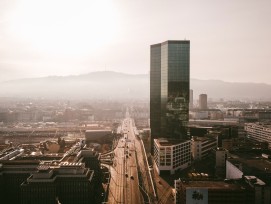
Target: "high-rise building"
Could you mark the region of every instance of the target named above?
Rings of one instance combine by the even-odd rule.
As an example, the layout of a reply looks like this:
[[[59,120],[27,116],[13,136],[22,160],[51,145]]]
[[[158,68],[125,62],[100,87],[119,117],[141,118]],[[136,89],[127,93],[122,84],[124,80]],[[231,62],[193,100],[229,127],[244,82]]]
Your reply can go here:
[[[192,109],[194,105],[193,104],[193,91],[194,90],[190,89],[189,103],[189,108]]]
[[[207,94],[200,94],[199,97],[199,109],[207,109],[208,108],[207,103]]]
[[[153,138],[165,137],[175,139],[186,139],[187,135],[186,127],[189,119],[189,101],[190,79],[190,41],[186,40],[180,41],[167,41],[162,43],[151,45],[150,79],[150,122],[152,142],[152,149],[153,147]]]

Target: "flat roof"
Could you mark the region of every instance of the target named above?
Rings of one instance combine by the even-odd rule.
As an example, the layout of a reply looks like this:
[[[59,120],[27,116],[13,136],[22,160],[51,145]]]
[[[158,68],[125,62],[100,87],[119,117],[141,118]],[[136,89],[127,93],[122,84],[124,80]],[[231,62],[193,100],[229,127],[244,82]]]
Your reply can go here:
[[[190,44],[190,40],[169,40],[159,43],[151,45],[151,47],[162,46],[160,45],[169,44]]]
[[[228,161],[235,165],[237,165],[242,164],[245,168],[245,166],[250,168],[253,169],[253,172],[271,173],[271,160],[267,158],[262,157],[262,153],[244,152],[233,152],[235,153],[230,155],[232,156],[229,158],[228,157]]]
[[[205,137],[192,136],[192,140],[195,141],[215,141],[217,140],[213,137],[209,137],[203,136]]]
[[[201,120],[193,119],[189,119],[189,125],[196,124],[194,123],[198,124],[202,124],[206,125],[208,122],[208,124],[219,125],[238,125],[239,123],[239,121],[222,120]]]
[[[189,141],[191,140],[182,140],[178,139],[162,138],[157,138],[159,139],[154,139],[155,142],[160,146],[170,146],[175,145]]]
[[[104,129],[100,130],[102,129],[99,129],[95,130],[86,130],[86,132],[110,132],[110,133],[113,131],[106,129]]]
[[[30,160],[0,160],[0,164],[1,163],[5,165],[25,165],[23,164],[29,165],[33,164],[36,165],[40,163],[40,161],[32,159]]]
[[[245,188],[244,187],[248,185],[243,184],[242,181],[236,180],[232,180],[234,181],[227,183],[229,182],[211,180],[198,181],[192,180],[186,181],[188,180],[181,180],[182,184],[187,188],[185,189],[194,188],[198,188],[215,189],[233,190],[245,190]]]
[[[46,171],[50,169],[50,167],[51,166],[42,164],[40,165],[36,168],[40,171]]]
[[[245,123],[248,125],[260,126],[264,128],[271,128],[271,124],[269,123],[262,123],[256,122],[258,123]]]
[[[271,173],[271,161],[268,159],[262,158],[264,157],[260,157],[258,158],[249,158],[251,159],[243,158],[232,158],[228,159],[228,161],[235,165],[237,165],[242,164],[242,165],[250,168],[253,169],[253,172],[257,171],[258,172]]]

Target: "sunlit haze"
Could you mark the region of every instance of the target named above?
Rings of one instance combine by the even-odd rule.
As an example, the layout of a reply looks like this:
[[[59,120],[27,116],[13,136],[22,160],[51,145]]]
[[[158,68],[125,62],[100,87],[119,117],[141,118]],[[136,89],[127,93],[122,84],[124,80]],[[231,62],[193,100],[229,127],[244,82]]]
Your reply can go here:
[[[204,1],[168,1],[150,0],[146,1],[108,0],[57,0],[19,0],[15,1],[1,0],[0,5],[0,81],[28,77],[38,77],[50,75],[69,75],[108,70],[129,73],[149,73],[149,45],[169,40],[178,40],[189,39],[191,43],[191,77],[201,79],[215,79],[240,82],[261,82],[270,84],[271,66],[270,38],[271,34],[271,2],[267,0],[257,1],[253,0],[223,1],[208,0]]]
[[[0,203],[54,204],[113,204],[117,203],[130,204],[224,203],[239,204],[271,203],[271,59],[271,0],[80,0],[0,0]]]

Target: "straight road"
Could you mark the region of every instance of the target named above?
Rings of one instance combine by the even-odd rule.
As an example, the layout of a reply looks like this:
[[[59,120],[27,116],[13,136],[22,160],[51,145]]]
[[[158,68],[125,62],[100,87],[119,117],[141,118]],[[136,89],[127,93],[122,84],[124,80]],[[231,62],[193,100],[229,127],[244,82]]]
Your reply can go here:
[[[114,203],[137,204],[144,203],[143,198],[141,194],[139,189],[139,185],[137,167],[135,147],[133,131],[131,120],[128,113],[128,118],[124,119],[123,124],[122,122],[123,137],[119,140],[117,145],[114,151],[115,155],[114,159],[113,164],[110,168],[111,177],[109,191],[108,199],[108,203]]]

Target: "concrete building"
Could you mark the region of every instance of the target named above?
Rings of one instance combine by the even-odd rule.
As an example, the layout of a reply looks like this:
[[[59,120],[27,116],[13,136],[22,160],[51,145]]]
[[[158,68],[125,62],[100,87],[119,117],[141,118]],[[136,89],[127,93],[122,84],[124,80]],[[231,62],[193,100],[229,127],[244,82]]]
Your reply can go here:
[[[226,163],[228,152],[226,149],[219,147],[217,149],[216,147],[213,151],[215,162],[215,171],[216,175],[220,176],[221,177],[225,177],[226,173]]]
[[[191,143],[191,148],[192,156],[194,160],[200,160],[205,158],[210,154],[213,149],[217,147],[217,141],[215,138],[211,137],[200,137],[192,136]]]
[[[267,204],[271,203],[271,194],[270,177],[270,173],[271,173],[269,169],[266,168],[270,167],[269,161],[265,160],[261,161],[254,159],[246,161],[239,158],[240,159],[229,159],[226,163],[226,179],[230,180],[231,179],[239,179],[243,178],[254,190],[255,198],[255,204]],[[264,182],[263,180],[258,178],[258,176],[259,176],[269,183]],[[251,176],[251,174],[252,173],[255,175]],[[261,169],[264,168],[266,169]],[[245,176],[248,175],[250,176]]]
[[[56,204],[61,203],[73,204],[82,203],[100,203],[105,200],[102,195],[103,191],[102,184],[103,175],[101,170],[100,161],[100,154],[94,151],[83,148],[85,145],[84,140],[82,140],[71,147],[65,154],[49,155],[37,154],[39,155],[29,154],[21,155],[16,152],[17,149],[8,148],[6,151],[2,151],[0,163],[0,185],[1,199],[7,203],[14,204],[23,203],[27,204],[36,203],[52,203]],[[27,148],[24,152],[28,152]]]
[[[246,123],[244,127],[244,128],[247,133],[247,138],[249,138],[249,139],[261,142],[267,142],[269,145],[269,150],[271,147],[271,126],[270,124],[256,123]]]
[[[222,148],[224,148],[230,151],[248,152],[255,152],[268,150],[268,143],[266,142],[253,141],[246,138],[232,138],[230,139],[226,139],[222,140]]]
[[[112,134],[112,131],[108,130],[86,130],[85,135],[86,143],[93,142],[100,142],[104,140],[102,139],[104,139]]]
[[[102,192],[103,192],[102,182],[102,178],[101,161],[101,154],[95,151],[83,149],[76,156],[78,161],[82,161],[85,165],[85,167],[90,169],[94,171],[93,174],[93,185],[95,186],[94,193],[95,200],[97,200],[101,199],[99,193]]]
[[[191,141],[189,140],[178,140],[159,138],[161,139],[154,139],[154,156],[155,166],[159,174],[164,173],[168,173],[173,174],[176,172],[175,171],[184,169],[190,166],[191,164]]]
[[[246,152],[236,153],[236,151],[234,157],[228,158],[226,164],[226,178],[240,178],[240,176],[245,175],[253,175],[260,179],[268,185],[271,185],[271,166],[270,159],[263,154],[255,153],[250,152],[249,154]]]
[[[237,118],[239,119],[241,123],[248,123],[257,122],[270,123],[271,121],[271,110],[266,108],[258,108],[254,109],[248,108],[250,109],[238,108],[231,108],[226,111],[226,116],[230,117]]]
[[[255,201],[254,191],[251,187],[244,182],[238,180],[234,181],[227,182],[219,180],[213,180],[207,179],[201,180],[179,179],[174,182],[176,192],[175,199],[175,204],[236,204],[255,204],[254,199]]]
[[[16,148],[11,147],[11,148],[6,149],[6,150],[1,152],[0,155],[0,161],[3,160],[7,160],[14,159],[20,155],[22,155],[24,151],[24,149]]]
[[[42,165],[38,167],[36,172],[35,172],[27,179],[20,185],[21,193],[21,202],[19,203],[25,204],[38,203],[42,204],[51,203],[53,204],[60,200],[58,200],[56,186],[55,181],[56,183],[56,177],[52,174],[54,174],[53,169],[50,169],[50,167],[46,165]]]
[[[62,162],[58,164],[53,163],[49,164],[42,164],[38,167],[36,172],[31,175],[21,186],[21,195],[22,193],[21,202],[23,204],[30,204],[39,203],[43,204],[52,203],[56,203],[77,204],[86,204],[95,203],[94,194],[94,185],[92,180],[93,178],[94,172],[86,168],[83,163],[74,163]]]
[[[193,91],[194,90],[190,89],[189,102],[189,109],[193,109],[194,108],[193,95]]]
[[[1,161],[0,162],[0,182],[0,186],[1,184],[0,189],[2,189],[1,194],[1,200],[6,202],[3,203],[16,204],[20,203],[22,199],[20,190],[20,186],[31,174],[35,172],[40,162],[36,160],[20,161],[15,160],[11,161],[3,160]]]
[[[209,131],[213,129],[213,127],[209,126],[205,126],[193,125],[189,125],[188,128],[188,132],[190,136],[197,136],[202,137],[206,135]]]
[[[212,109],[210,110],[209,108],[209,116],[210,120],[223,120],[224,119],[224,115],[222,111],[218,109]]]
[[[193,119],[200,120],[209,119],[209,115],[208,111],[198,110],[193,110],[195,111],[190,111],[189,114],[190,114],[190,118]]]
[[[222,148],[215,148],[214,150],[216,157],[215,156],[216,160],[216,167],[225,167],[226,165],[227,156],[228,152],[226,149]]]
[[[185,40],[179,41],[170,40],[159,44],[151,45],[150,74],[150,122],[152,142],[152,149],[153,147],[153,139],[167,136],[168,137],[174,139],[187,139],[187,132],[186,128],[189,118],[189,101],[190,79],[190,41]]]
[[[199,97],[199,109],[204,109],[204,110],[208,109],[207,100],[207,94],[200,94]]]
[[[200,120],[204,120],[208,119],[213,120],[220,120],[220,121],[224,119],[224,116],[222,111],[218,109],[203,109],[205,110],[197,109],[193,109],[189,111],[190,120],[191,119]]]

